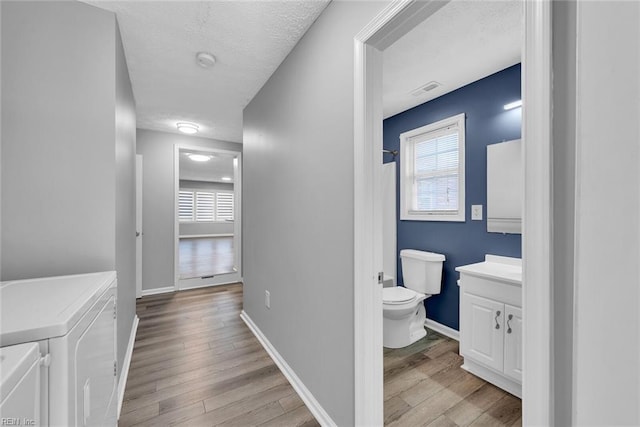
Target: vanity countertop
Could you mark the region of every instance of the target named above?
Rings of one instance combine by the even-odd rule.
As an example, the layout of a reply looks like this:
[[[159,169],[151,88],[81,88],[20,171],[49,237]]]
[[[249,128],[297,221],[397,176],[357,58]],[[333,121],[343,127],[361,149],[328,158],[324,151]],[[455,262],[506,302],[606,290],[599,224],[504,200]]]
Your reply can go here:
[[[455,270],[462,273],[489,279],[494,279],[513,284],[522,286],[522,259],[491,255],[486,255],[484,262],[476,263],[457,267]]]

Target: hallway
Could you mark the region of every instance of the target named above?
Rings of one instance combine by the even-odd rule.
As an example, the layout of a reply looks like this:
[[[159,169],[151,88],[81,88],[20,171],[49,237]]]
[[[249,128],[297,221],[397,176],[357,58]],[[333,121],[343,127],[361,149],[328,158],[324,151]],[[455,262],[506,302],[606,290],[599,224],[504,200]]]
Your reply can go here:
[[[140,319],[119,424],[121,426],[160,426],[177,425],[210,426],[216,425],[237,426],[259,425],[288,426],[294,425],[317,426],[317,422],[285,378],[239,316],[242,305],[242,284],[227,285],[144,297],[137,301],[137,313]]]

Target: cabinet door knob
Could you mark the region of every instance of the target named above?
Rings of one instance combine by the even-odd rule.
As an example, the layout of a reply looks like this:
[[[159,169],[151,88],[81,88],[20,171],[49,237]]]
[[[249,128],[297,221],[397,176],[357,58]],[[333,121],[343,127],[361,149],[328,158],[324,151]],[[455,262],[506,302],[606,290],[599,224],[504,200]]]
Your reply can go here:
[[[512,333],[511,325],[510,327],[509,321],[513,319],[513,315],[511,314],[509,314],[507,322],[507,328],[508,326],[507,333],[510,334]]]
[[[499,317],[501,313],[502,312],[498,310],[496,313],[495,319],[496,325],[495,324],[495,329],[500,329],[500,326],[498,322],[498,317]]]

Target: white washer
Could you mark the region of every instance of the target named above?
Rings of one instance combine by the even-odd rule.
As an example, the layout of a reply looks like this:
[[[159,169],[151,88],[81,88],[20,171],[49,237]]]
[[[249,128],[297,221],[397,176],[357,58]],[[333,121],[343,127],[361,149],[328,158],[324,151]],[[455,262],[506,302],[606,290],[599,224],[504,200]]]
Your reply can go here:
[[[117,422],[116,303],[116,272],[103,272],[87,274],[5,282],[0,283],[0,346],[3,354],[19,344],[36,342],[41,361],[39,370],[40,392],[40,422],[36,425],[67,426],[115,426]],[[3,399],[2,413],[13,414],[19,407],[18,401],[10,401],[5,404]],[[25,382],[22,390],[25,396],[29,395],[33,383]],[[33,415],[25,413],[24,417],[20,412],[11,416],[28,418]],[[5,373],[3,368],[1,383],[5,384]]]

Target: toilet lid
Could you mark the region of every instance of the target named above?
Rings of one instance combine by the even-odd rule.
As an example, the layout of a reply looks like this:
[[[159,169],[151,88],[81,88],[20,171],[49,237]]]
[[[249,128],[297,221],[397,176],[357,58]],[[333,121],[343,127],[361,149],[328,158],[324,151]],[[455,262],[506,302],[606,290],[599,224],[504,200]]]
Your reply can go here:
[[[399,304],[406,303],[412,301],[416,298],[416,293],[413,291],[406,288],[399,286],[394,287],[383,288],[383,303],[388,304]]]

